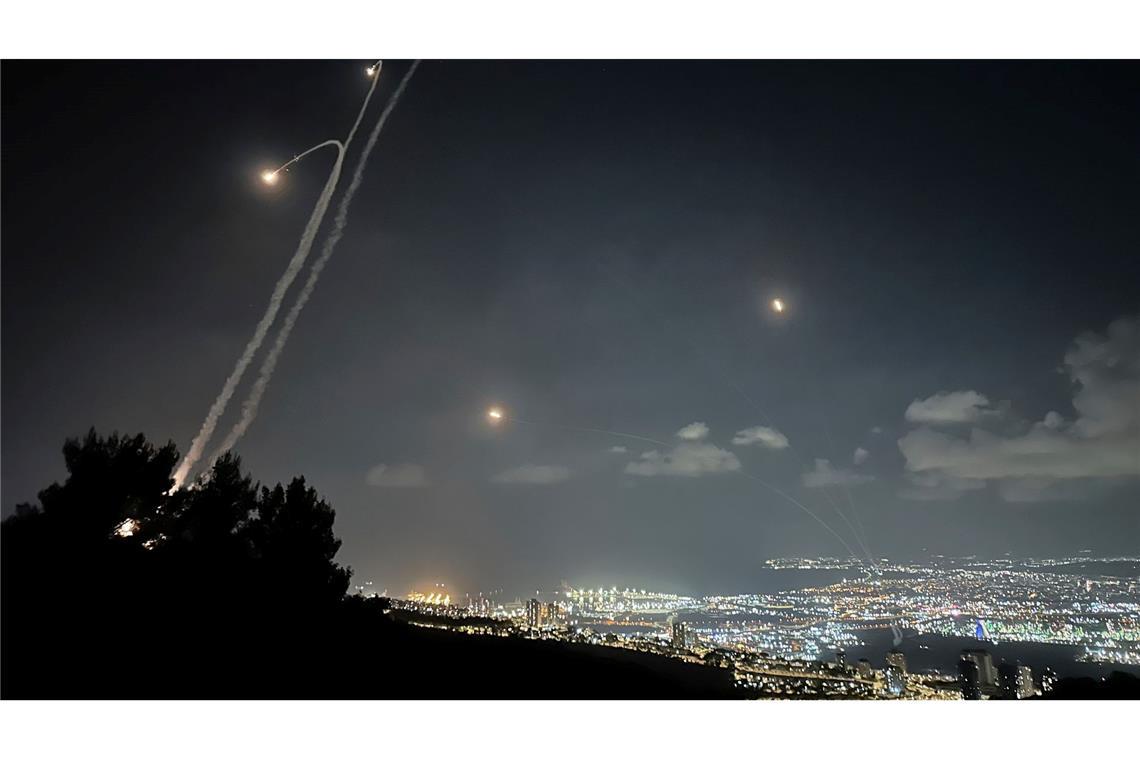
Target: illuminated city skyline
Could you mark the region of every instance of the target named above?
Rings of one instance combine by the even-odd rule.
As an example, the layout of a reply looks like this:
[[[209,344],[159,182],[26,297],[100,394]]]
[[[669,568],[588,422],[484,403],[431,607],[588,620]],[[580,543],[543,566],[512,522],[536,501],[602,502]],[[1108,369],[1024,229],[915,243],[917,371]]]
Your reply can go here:
[[[563,584],[560,588],[513,600],[499,590],[448,607],[417,592],[393,601],[399,608],[426,614],[429,619],[455,621],[461,631],[474,634],[523,635],[636,649],[706,664],[733,660],[741,687],[779,695],[826,693],[836,696],[872,698],[1028,698],[1050,688],[1054,666],[1064,671],[1112,666],[1140,672],[1140,557],[1096,557],[1084,552],[1074,557],[989,559],[939,557],[928,563],[877,561],[876,566],[833,558],[778,558],[766,563],[777,572],[845,572],[846,579],[771,593],[696,597],[650,589],[605,584],[589,588]],[[940,648],[963,646],[961,658],[945,652],[935,665],[909,663],[901,646],[917,656],[937,642]],[[463,622],[470,616],[487,620],[484,624]],[[1127,574],[1099,572],[1124,568]]]

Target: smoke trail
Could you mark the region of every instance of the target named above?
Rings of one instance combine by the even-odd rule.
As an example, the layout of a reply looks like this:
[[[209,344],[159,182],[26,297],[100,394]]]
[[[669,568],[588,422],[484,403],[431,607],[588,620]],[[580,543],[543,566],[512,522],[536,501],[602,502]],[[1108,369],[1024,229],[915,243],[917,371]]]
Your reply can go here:
[[[312,293],[324,268],[346,228],[349,206],[362,181],[367,161],[389,116],[421,61],[416,60],[403,77],[377,122],[371,133],[354,170],[352,181],[339,202],[333,228],[327,237],[304,285],[291,309],[287,314],[272,346],[262,363],[258,377],[242,407],[242,415],[210,460],[214,461],[231,448],[241,437],[256,417],[261,400],[296,321]]]
[[[266,310],[218,396],[210,408],[198,434],[193,440],[190,449],[180,463],[174,475],[174,489],[180,488],[201,456],[241,378],[264,340],[288,289],[304,264],[339,179],[345,150],[339,141],[331,140],[321,145],[336,145],[338,152],[337,158],[316,204],[305,227],[299,244],[284,273],[275,286]]]
[[[265,313],[255,328],[254,333],[208,413],[198,434],[193,440],[190,449],[179,465],[173,477],[175,490],[181,487],[200,458],[245,371],[262,344],[288,290],[306,260],[339,180],[345,152],[361,122],[380,77],[378,68],[355,120],[344,143],[337,140],[328,140],[303,152],[275,171],[281,171],[317,149],[334,145],[338,151],[337,159],[306,225],[296,251],[274,289]]]

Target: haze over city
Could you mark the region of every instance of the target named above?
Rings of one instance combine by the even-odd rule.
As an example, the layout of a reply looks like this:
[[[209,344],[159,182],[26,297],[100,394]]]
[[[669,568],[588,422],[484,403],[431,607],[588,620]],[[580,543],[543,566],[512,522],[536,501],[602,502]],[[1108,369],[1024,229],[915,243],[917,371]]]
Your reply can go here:
[[[341,245],[295,328],[255,422],[233,450],[264,481],[302,472],[336,508],[342,564],[393,591],[438,578],[468,590],[614,581],[697,594],[753,591],[765,558],[793,555],[842,556],[848,551],[808,515],[741,471],[786,492],[855,543],[835,504],[860,521],[875,556],[1120,554],[1135,545],[1140,474],[1140,318],[1134,136],[1140,126],[1133,65],[1044,63],[498,62],[425,61],[378,142]],[[323,179],[320,155],[305,158],[268,189],[256,177],[351,119],[364,82],[354,62],[84,64],[85,85],[63,109],[50,105],[70,66],[13,62],[5,66],[5,180],[22,191],[5,197],[3,495],[5,514],[60,474],[59,442],[88,428],[142,432],[186,449],[259,314]],[[489,426],[484,412],[495,403],[508,411],[507,425]],[[386,62],[388,93],[409,63]]]

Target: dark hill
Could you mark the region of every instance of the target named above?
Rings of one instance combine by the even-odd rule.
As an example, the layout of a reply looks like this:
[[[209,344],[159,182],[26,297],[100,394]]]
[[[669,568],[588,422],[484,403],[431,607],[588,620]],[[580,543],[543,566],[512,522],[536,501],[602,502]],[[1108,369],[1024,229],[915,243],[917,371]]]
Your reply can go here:
[[[539,699],[677,699],[740,698],[744,695],[732,687],[731,672],[643,653],[606,647],[503,636],[476,636],[393,621],[365,600],[347,599],[341,609],[309,621],[261,612],[256,619],[239,613],[211,632],[178,615],[155,616],[152,620],[133,618],[128,629],[122,625],[126,618],[98,620],[87,616],[53,620],[52,630],[30,643],[6,614],[3,672],[3,698],[202,698]]]
[[[39,505],[20,505],[0,530],[0,625],[0,696],[7,698],[687,698],[736,696],[729,672],[636,652],[515,637],[473,636],[394,621],[382,601],[345,596],[351,572],[333,561],[341,542],[333,534],[334,511],[302,478],[269,489],[253,482],[235,457],[224,456],[192,487],[172,491],[170,474],[179,457],[172,444],[156,449],[141,436],[100,438],[94,431],[63,446],[68,478],[41,491]]]

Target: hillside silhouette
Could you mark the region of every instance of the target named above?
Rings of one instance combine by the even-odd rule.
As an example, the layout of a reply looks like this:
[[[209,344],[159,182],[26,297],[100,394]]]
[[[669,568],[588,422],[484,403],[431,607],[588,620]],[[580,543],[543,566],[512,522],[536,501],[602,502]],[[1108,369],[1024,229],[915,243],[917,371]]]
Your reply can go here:
[[[334,533],[335,510],[301,477],[269,488],[253,481],[235,455],[224,455],[191,487],[171,492],[178,453],[172,442],[157,448],[141,435],[101,437],[94,430],[63,445],[67,478],[40,491],[38,505],[20,504],[0,528],[0,698],[553,698],[722,699],[748,696],[734,685],[732,671],[626,649],[526,638],[503,623],[499,635],[469,635],[414,624],[438,622],[408,611],[390,611],[387,599],[346,595],[352,571],[334,561],[341,543]],[[1051,699],[1135,699],[1140,693],[1140,679],[1116,672],[1106,680],[1062,679]]]
[[[4,698],[687,698],[740,696],[726,671],[624,650],[509,637],[471,636],[409,625],[386,615],[386,600],[346,596],[351,571],[334,562],[340,543],[333,531],[335,512],[301,476],[270,488],[254,482],[235,455],[222,456],[193,487],[170,493],[178,452],[173,444],[157,447],[140,435],[100,437],[93,429],[84,438],[68,440],[63,449],[68,478],[39,492],[39,505],[21,504],[2,526],[0,689]]]

